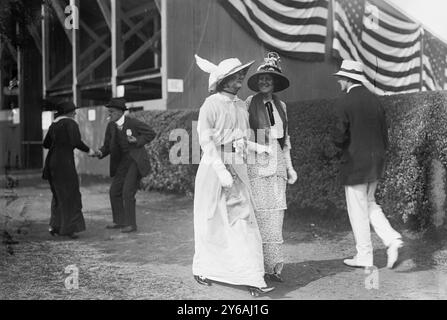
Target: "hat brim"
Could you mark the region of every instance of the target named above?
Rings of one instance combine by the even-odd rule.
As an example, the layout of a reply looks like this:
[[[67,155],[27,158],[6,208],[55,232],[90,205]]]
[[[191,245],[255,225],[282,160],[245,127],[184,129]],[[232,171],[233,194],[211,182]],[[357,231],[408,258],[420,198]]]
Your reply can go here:
[[[55,115],[54,115],[56,118],[63,115],[70,113],[76,110],[78,108],[71,108],[66,110],[60,111],[56,111]]]
[[[247,63],[237,67],[229,71],[227,74],[223,75],[217,79],[212,83],[209,86],[209,91],[211,92],[216,90],[217,85],[225,79],[233,75],[242,70],[247,69],[256,61],[254,60]]]
[[[69,101],[70,102],[65,102],[55,105],[55,117],[58,117],[72,112],[76,110],[77,108],[75,104],[73,102]]]
[[[286,89],[290,86],[290,83],[287,77],[280,73],[275,71],[259,71],[254,74],[249,78],[247,82],[248,86],[252,91],[259,92],[259,90],[258,79],[259,75],[268,74],[272,76],[274,83],[274,87],[273,92],[278,92],[282,91]]]
[[[343,71],[339,71],[339,72],[332,74],[337,77],[342,77],[351,79],[362,82],[363,83],[368,82],[368,81],[364,75],[356,74]]]
[[[107,108],[111,108],[120,110],[125,111],[129,110],[128,109],[127,107],[116,106],[108,104],[104,106]]]

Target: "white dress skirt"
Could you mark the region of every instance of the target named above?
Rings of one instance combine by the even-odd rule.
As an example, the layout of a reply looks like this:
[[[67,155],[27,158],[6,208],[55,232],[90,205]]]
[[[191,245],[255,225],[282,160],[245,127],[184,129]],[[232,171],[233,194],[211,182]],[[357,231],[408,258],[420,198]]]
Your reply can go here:
[[[212,163],[216,160],[216,153],[207,150],[221,150],[220,146],[229,144],[248,133],[248,116],[244,102],[235,97],[232,99],[225,95],[217,93],[207,98],[200,111],[198,125],[199,140],[204,152],[197,173],[195,181],[194,212],[194,227],[195,249],[192,269],[194,275],[202,276],[212,280],[235,285],[242,285],[258,287],[267,287],[264,278],[264,262],[261,237],[254,212],[246,164],[234,153],[220,153],[228,171],[232,174],[234,181],[233,185],[230,189],[222,187]],[[225,161],[225,155],[238,160],[238,165],[231,161]],[[211,129],[212,136],[208,135]]]

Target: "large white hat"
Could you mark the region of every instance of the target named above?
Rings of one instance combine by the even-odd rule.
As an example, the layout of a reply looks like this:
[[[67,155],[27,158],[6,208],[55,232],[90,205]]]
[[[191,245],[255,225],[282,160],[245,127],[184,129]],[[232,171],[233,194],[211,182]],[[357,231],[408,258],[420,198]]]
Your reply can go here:
[[[220,62],[217,66],[207,60],[195,55],[196,62],[199,67],[204,71],[210,74],[209,79],[209,86],[208,88],[210,92],[214,92],[217,86],[221,81],[227,77],[251,66],[255,62],[254,60],[246,64],[242,64],[240,60],[236,58],[232,58],[226,59]]]
[[[364,66],[361,62],[349,60],[343,60],[342,64],[339,71],[333,75],[337,76],[344,77],[356,80],[362,82],[367,82],[367,80],[365,76],[364,75]]]

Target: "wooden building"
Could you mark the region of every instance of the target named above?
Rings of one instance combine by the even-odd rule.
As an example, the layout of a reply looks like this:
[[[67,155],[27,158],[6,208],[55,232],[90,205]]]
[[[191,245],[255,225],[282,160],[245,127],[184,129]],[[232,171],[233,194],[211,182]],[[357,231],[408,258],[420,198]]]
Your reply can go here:
[[[247,33],[216,0],[45,0],[43,5],[35,1],[40,17],[39,22],[20,31],[29,33],[33,41],[27,49],[13,48],[7,44],[0,45],[2,70],[0,76],[3,89],[0,95],[0,110],[1,150],[0,166],[8,165],[23,168],[41,168],[43,155],[41,141],[52,119],[52,113],[42,110],[42,99],[73,99],[78,106],[78,118],[84,140],[93,148],[99,147],[102,142],[106,123],[106,112],[103,106],[112,96],[125,96],[131,111],[199,108],[207,94],[208,76],[196,66],[194,58],[195,53],[217,64],[224,58],[236,57],[243,61],[256,60],[256,65],[261,63],[267,50],[262,43]],[[293,101],[335,97],[339,92],[339,88],[332,75],[338,68],[340,62],[331,57],[332,30],[332,18],[329,14],[325,60],[321,62],[307,62],[282,56],[282,66],[291,83],[292,89],[279,94],[284,101]],[[107,175],[108,168],[104,162],[82,156],[77,157],[79,172]],[[400,12],[383,0],[371,1],[401,16]],[[18,108],[14,112],[19,114],[20,123],[14,124],[11,103],[15,97]],[[14,67],[18,78],[18,88],[4,89],[14,75]],[[240,93],[241,98],[248,96],[251,92],[245,87]]]

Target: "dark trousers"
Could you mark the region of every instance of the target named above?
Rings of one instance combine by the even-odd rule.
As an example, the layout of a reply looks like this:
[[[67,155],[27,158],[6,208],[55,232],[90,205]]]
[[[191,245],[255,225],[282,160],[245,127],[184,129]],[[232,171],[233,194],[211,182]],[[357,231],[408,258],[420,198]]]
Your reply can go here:
[[[135,195],[138,189],[141,177],[136,163],[129,155],[124,156],[119,165],[116,173],[113,179],[110,189],[110,199],[113,217],[113,222],[116,224],[126,226],[132,226],[136,227],[136,213],[135,208],[136,202]]]

